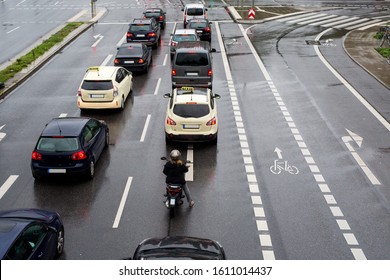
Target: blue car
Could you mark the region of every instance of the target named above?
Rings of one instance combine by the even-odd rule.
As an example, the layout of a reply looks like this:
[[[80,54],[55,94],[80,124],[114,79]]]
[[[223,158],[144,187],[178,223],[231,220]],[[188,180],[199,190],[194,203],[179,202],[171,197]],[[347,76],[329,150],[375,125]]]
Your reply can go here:
[[[5,260],[39,260],[56,259],[63,253],[64,247],[64,226],[58,213],[40,209],[14,209],[0,212],[0,259]]]
[[[92,118],[71,117],[65,118],[54,118],[47,124],[42,132],[32,153],[31,162],[31,166],[32,174],[35,179],[39,179],[45,176],[56,174],[82,174],[92,180],[95,172],[95,165],[104,150],[109,144],[109,130],[107,124],[103,121]]]

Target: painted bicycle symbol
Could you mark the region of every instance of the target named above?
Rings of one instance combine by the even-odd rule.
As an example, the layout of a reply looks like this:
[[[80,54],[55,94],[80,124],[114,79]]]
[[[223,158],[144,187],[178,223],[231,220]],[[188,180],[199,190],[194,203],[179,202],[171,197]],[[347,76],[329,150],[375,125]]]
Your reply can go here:
[[[274,164],[270,166],[270,171],[275,174],[279,174],[283,171],[285,171],[289,173],[294,175],[299,173],[299,172],[298,168],[292,165],[289,165],[287,161],[276,159],[275,161],[274,159]]]

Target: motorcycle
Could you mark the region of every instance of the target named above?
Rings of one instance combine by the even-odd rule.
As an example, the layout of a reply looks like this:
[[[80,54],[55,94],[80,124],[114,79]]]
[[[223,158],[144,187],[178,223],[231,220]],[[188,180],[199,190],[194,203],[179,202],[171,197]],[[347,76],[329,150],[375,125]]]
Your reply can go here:
[[[183,193],[183,186],[180,184],[166,184],[166,192],[165,197],[166,195],[166,199],[164,202],[165,206],[169,209],[170,213],[170,218],[173,218],[175,214],[175,210],[176,206],[179,206],[183,204],[183,200],[181,200],[185,197]],[[161,157],[161,161],[162,160],[168,161],[169,160],[165,157]],[[186,163],[191,163],[187,159]]]

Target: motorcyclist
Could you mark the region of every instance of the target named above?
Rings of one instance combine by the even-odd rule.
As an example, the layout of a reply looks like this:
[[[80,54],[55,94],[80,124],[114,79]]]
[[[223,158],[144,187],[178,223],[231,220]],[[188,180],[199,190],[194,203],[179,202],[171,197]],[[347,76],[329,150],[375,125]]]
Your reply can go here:
[[[190,207],[194,207],[194,201],[192,200],[190,192],[186,183],[185,177],[185,173],[188,172],[188,166],[184,164],[183,163],[180,159],[181,154],[180,151],[176,150],[172,150],[170,154],[170,159],[164,166],[163,172],[166,176],[166,183],[169,184],[179,184],[183,187],[181,188],[183,189]]]

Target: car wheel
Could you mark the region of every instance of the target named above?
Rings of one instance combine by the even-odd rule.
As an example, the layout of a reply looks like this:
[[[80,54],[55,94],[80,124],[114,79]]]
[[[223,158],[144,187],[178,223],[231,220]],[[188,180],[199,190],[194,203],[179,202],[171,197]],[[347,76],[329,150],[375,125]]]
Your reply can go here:
[[[105,142],[105,147],[107,148],[109,145],[109,132],[107,129],[106,133]]]
[[[122,97],[121,104],[121,108],[119,109],[124,110],[125,102],[123,95]]]
[[[212,145],[217,145],[218,140],[218,136],[216,136],[211,142]]]
[[[58,232],[57,241],[56,253],[56,257],[58,257],[63,253],[64,249],[64,229],[62,226]]]
[[[95,160],[91,159],[88,170],[87,171],[86,175],[88,179],[93,179],[95,171],[95,166],[94,161]]]

